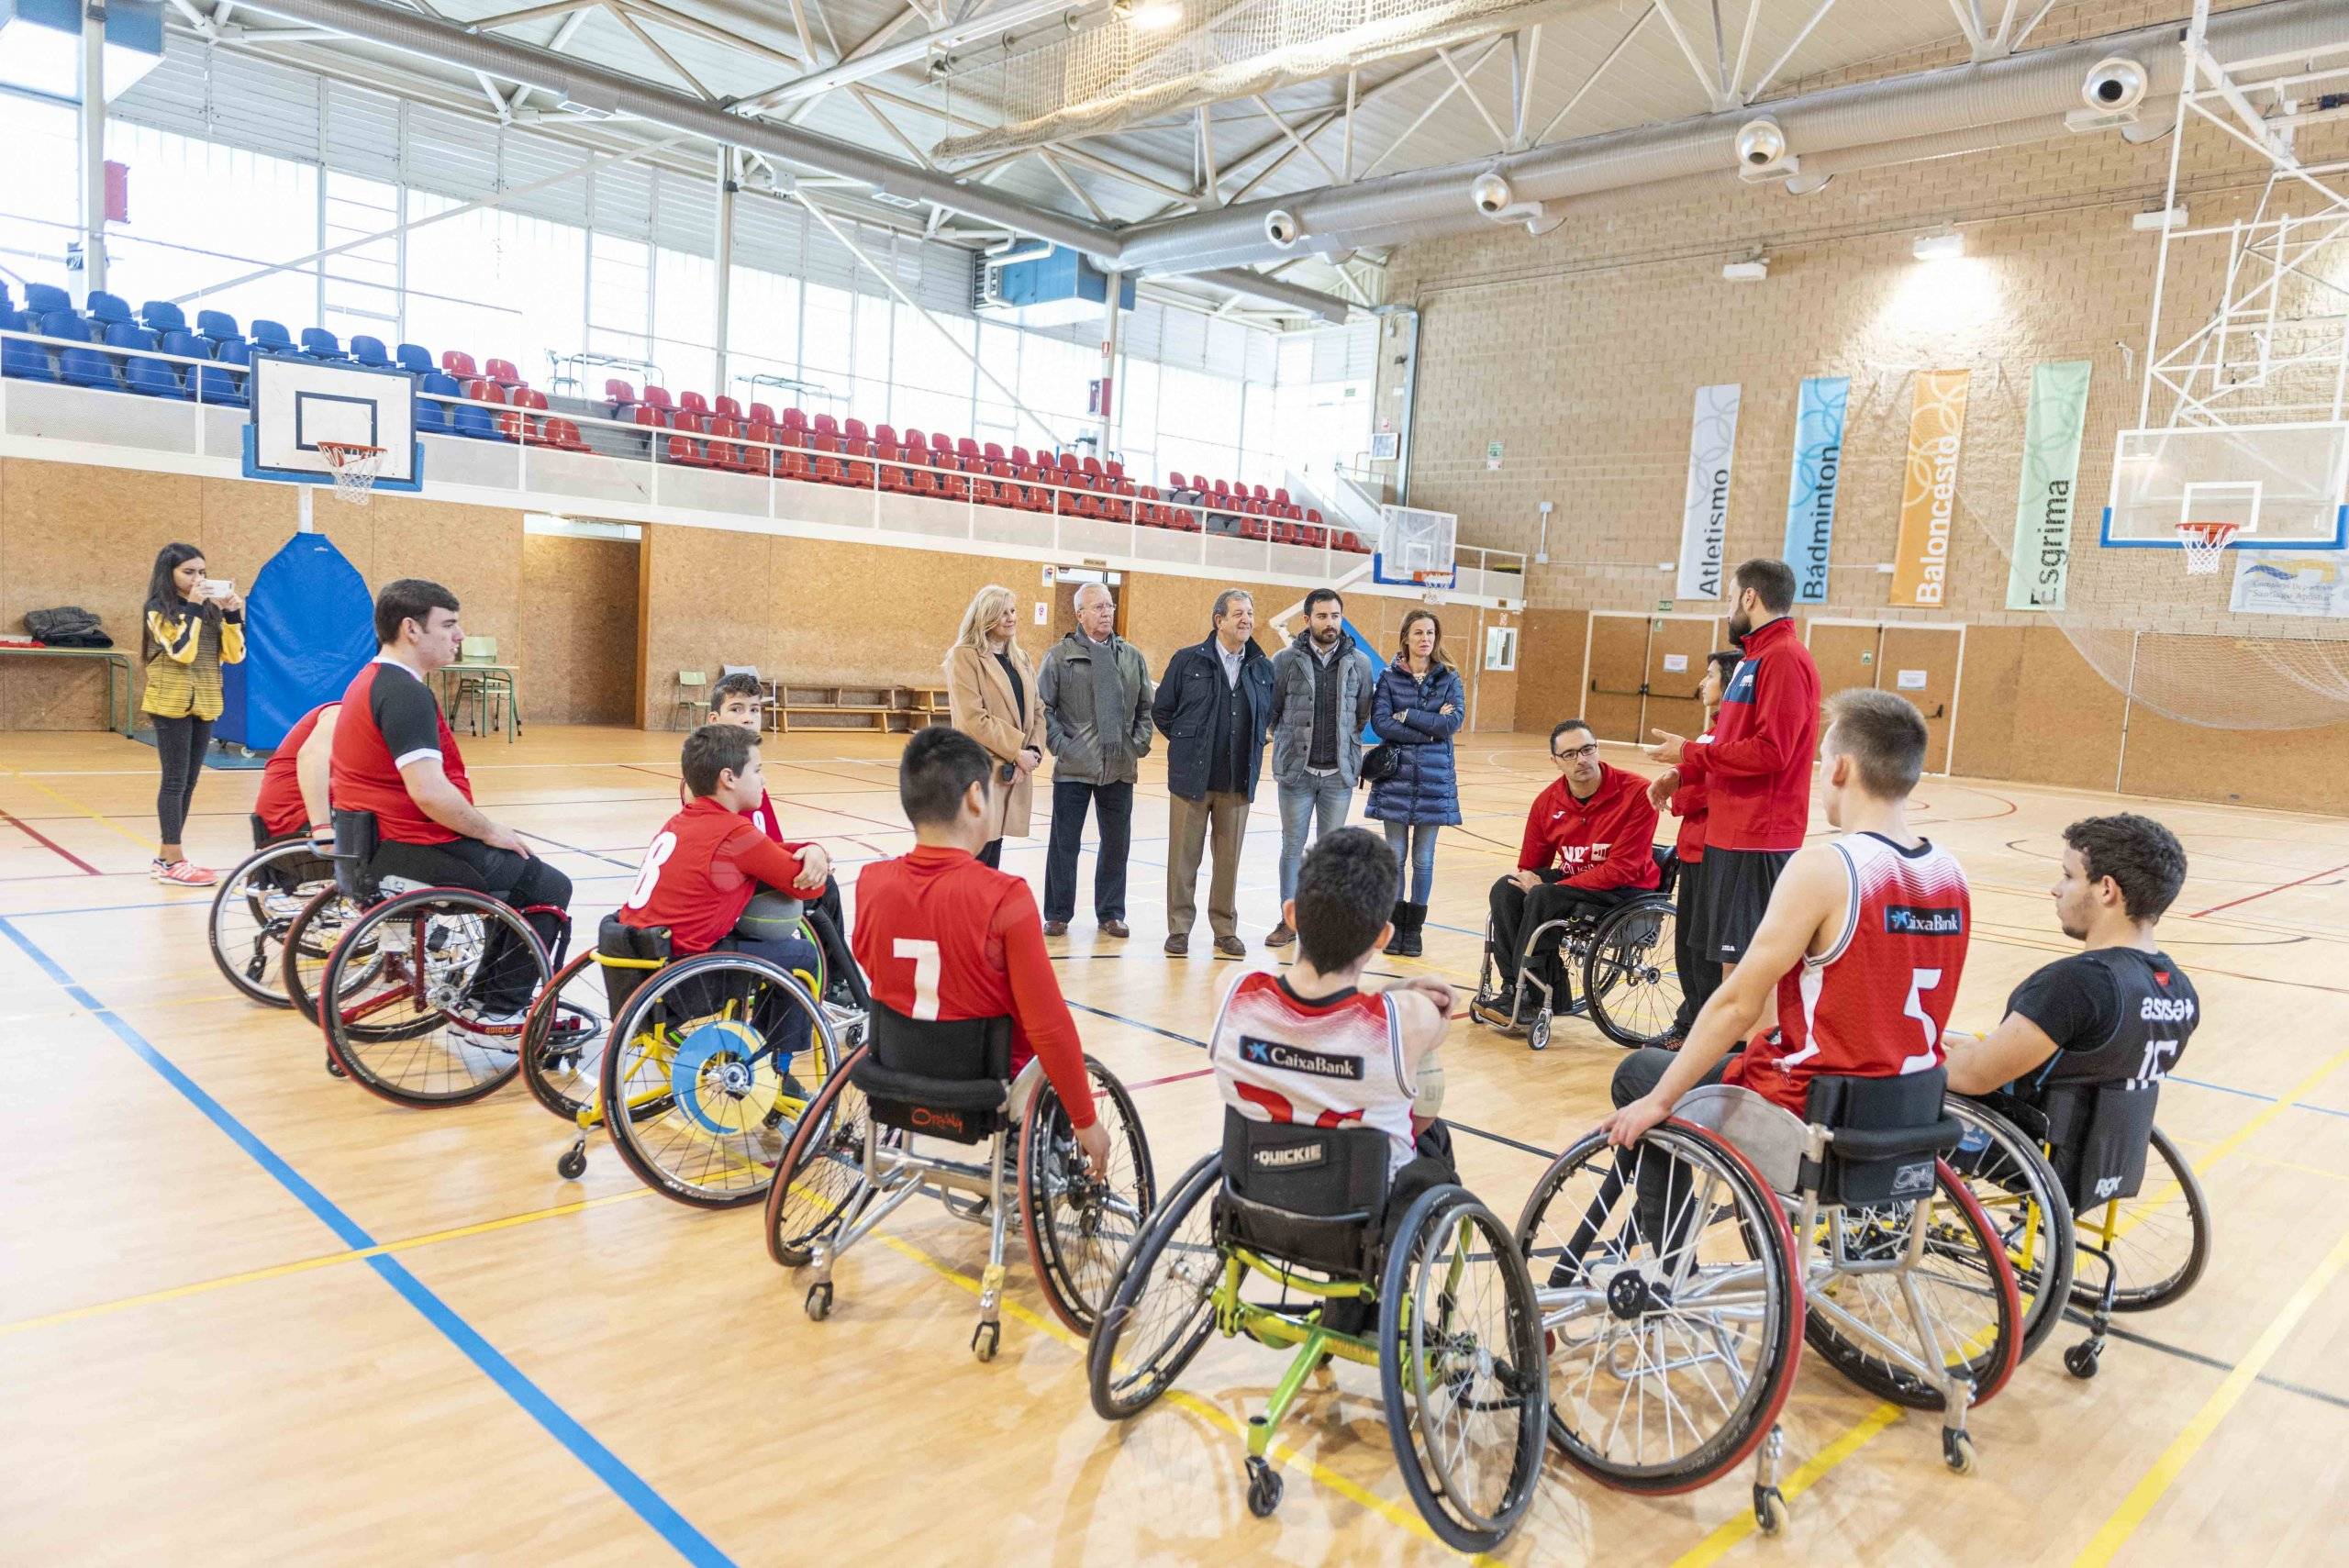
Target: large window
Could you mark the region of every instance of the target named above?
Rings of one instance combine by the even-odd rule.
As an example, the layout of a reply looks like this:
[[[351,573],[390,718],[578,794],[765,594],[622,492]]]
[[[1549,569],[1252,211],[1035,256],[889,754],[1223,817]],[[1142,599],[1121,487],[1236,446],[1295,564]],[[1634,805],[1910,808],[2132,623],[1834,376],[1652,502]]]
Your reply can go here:
[[[108,154],[130,168],[130,222],[110,232],[108,289],[137,306],[147,299],[173,299],[320,250],[319,174],[316,167],[112,121],[106,138]],[[188,302],[189,316],[200,307],[228,311],[243,325],[257,317],[275,320],[294,333],[319,322],[318,276],[314,266],[277,272]],[[14,207],[17,169],[11,169],[8,205]],[[73,158],[70,140],[62,151],[69,180]],[[52,234],[47,248],[61,250],[64,235]],[[83,284],[77,273],[68,285],[78,296]]]

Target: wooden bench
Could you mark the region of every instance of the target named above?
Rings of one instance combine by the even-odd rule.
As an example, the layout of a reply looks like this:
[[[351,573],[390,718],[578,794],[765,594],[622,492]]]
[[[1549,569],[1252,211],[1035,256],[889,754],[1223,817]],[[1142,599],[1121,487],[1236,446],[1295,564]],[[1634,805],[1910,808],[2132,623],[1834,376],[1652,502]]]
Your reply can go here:
[[[771,720],[780,731],[842,730],[907,734],[948,719],[950,701],[945,688],[839,685],[788,685],[782,687],[768,709]]]

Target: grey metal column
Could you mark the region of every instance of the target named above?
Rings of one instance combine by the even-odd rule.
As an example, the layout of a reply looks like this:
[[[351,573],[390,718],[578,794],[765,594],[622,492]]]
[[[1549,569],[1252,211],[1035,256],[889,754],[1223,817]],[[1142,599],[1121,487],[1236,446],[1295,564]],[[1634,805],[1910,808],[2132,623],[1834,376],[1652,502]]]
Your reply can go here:
[[[83,241],[84,290],[104,290],[107,283],[104,67],[104,23],[102,11],[89,9],[83,15],[82,99],[78,137],[82,180],[83,231]]]
[[[1124,273],[1113,269],[1107,273],[1107,307],[1103,343],[1103,390],[1099,433],[1099,457],[1105,462],[1119,449],[1120,420],[1117,412],[1122,395],[1122,377],[1120,370],[1122,309],[1120,300]]]
[[[729,355],[731,260],[737,186],[737,153],[732,147],[718,147],[717,213],[714,249],[713,317],[715,347],[715,380],[713,395],[727,394],[729,385]]]

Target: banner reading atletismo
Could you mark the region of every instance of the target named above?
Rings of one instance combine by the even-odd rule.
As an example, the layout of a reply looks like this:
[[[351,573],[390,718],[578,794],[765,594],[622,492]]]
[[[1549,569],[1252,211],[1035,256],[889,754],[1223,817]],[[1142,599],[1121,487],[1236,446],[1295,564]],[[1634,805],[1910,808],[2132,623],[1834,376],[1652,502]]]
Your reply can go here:
[[[1797,573],[1797,602],[1820,605],[1828,599],[1828,571],[1850,384],[1848,377],[1810,377],[1800,383],[1783,556]]]
[[[1684,529],[1678,565],[1676,597],[1716,600],[1721,597],[1727,510],[1742,387],[1734,384],[1702,386],[1696,391],[1690,456],[1684,509]]]
[[[2076,502],[2076,480],[2092,368],[2090,361],[2044,362],[2034,368],[2028,410],[2007,602],[2008,609],[2049,611],[2065,609],[2070,530]]]
[[[1958,468],[1970,374],[1968,371],[1920,371],[1915,377],[1911,420],[1894,580],[1888,603],[1897,606],[1938,606],[1945,604]]]

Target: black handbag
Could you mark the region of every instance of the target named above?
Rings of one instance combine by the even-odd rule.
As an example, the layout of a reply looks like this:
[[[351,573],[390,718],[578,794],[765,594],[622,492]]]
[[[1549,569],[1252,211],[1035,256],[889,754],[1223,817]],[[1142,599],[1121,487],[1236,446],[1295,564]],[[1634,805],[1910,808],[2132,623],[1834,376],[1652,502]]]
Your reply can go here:
[[[1365,787],[1387,780],[1399,771],[1399,753],[1392,744],[1382,743],[1373,747],[1363,755],[1359,772],[1359,784]]]

